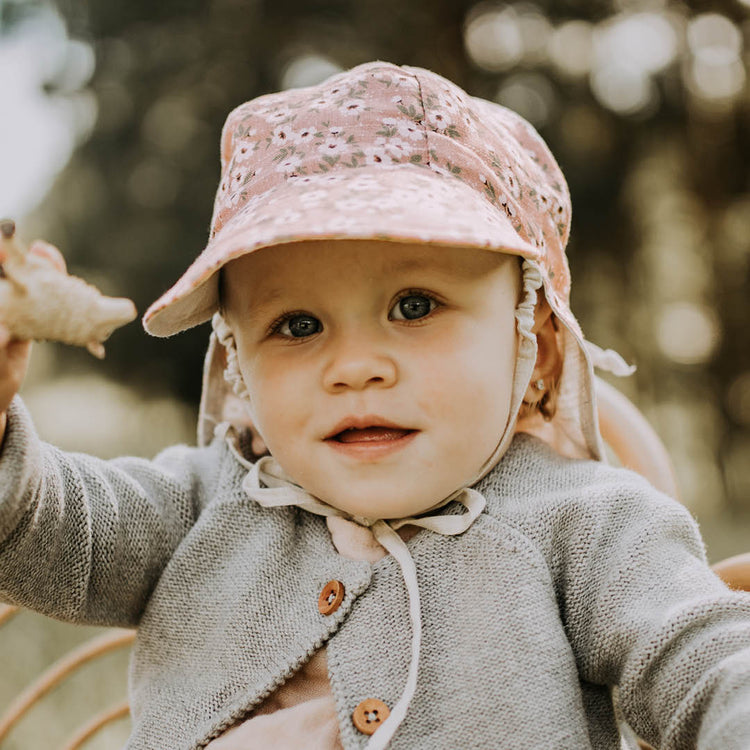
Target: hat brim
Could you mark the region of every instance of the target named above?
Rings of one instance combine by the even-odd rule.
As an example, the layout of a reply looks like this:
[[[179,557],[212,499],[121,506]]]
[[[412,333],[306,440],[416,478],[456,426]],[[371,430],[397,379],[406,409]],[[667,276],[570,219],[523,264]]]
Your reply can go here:
[[[244,203],[221,229],[176,284],[150,306],[143,318],[144,329],[156,337],[168,337],[209,320],[218,307],[218,270],[231,260],[262,248],[307,240],[361,239],[423,243],[492,250],[514,254],[532,260],[539,260],[541,250],[519,236],[519,222],[505,208],[479,193],[454,174],[442,173],[424,165],[402,164],[385,167],[379,164],[327,174],[302,175],[287,179],[282,185],[246,198],[238,191],[236,200]]]

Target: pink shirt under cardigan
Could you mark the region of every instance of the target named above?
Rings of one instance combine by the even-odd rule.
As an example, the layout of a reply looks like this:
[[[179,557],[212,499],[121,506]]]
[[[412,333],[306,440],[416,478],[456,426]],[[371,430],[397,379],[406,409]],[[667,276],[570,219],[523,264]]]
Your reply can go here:
[[[335,703],[328,678],[325,648],[321,648],[303,667],[271,695],[245,720],[239,723],[206,746],[206,750],[264,750],[271,747],[277,750],[289,750],[301,748],[308,750],[344,750],[339,738],[338,722]],[[375,563],[388,553],[374,537],[370,529],[338,516],[331,516],[326,519],[334,547],[343,557]],[[398,532],[406,541],[418,531],[418,527],[408,526]]]

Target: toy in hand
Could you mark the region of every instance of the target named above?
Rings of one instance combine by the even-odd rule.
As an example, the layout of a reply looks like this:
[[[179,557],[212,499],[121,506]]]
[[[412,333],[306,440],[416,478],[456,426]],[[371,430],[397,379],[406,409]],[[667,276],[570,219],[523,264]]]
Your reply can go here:
[[[0,222],[0,320],[16,339],[54,340],[85,347],[96,357],[104,358],[104,342],[115,329],[133,320],[138,315],[132,300],[104,296],[96,288],[77,277],[68,274],[51,259],[24,249],[15,236],[15,223],[9,219]]]

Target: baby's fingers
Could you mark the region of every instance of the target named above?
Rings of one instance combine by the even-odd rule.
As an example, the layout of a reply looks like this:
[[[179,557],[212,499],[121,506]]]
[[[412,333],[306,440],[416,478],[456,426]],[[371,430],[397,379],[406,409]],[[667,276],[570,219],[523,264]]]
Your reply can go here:
[[[58,270],[66,272],[66,263],[64,257],[57,247],[42,240],[36,240],[29,246],[29,252],[48,260]]]
[[[13,339],[6,325],[0,324],[0,413],[6,411],[13,397],[19,389],[24,378],[28,365],[31,345],[31,341],[21,341]]]

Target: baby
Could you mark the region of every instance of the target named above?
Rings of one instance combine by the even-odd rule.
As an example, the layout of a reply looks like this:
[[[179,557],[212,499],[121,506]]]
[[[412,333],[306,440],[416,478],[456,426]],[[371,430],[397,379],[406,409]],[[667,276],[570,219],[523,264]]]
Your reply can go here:
[[[360,66],[316,86],[260,97],[231,112],[222,135],[222,173],[208,247],[144,317],[147,331],[165,337],[213,318],[201,406],[199,447],[173,446],[151,462],[130,457],[109,461],[65,453],[39,441],[17,392],[29,347],[0,336],[0,411],[7,412],[0,464],[0,597],[75,622],[138,627],[130,675],[133,729],[128,748],[237,750],[255,748],[621,748],[626,724],[659,748],[750,748],[750,596],[729,591],[708,568],[696,527],[686,510],[639,477],[606,464],[597,424],[593,363],[626,372],[622,360],[587,343],[569,307],[570,280],[565,255],[571,205],[563,176],[543,141],[524,120],[498,105],[474,98],[430,71],[377,62]],[[248,422],[269,450],[253,462]]]

